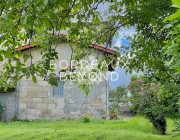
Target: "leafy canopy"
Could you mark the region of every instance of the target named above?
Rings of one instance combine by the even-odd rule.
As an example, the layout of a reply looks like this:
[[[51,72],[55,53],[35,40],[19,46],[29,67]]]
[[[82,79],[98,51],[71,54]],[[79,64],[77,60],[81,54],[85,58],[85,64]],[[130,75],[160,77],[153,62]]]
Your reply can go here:
[[[179,83],[179,75],[175,75],[176,71],[167,65],[166,61],[170,59],[169,55],[164,54],[164,41],[170,29],[162,30],[166,23],[163,23],[164,18],[174,13],[175,9],[171,7],[171,0],[149,0],[151,1],[143,0],[62,0],[38,0],[34,1],[30,0],[13,0],[9,1],[3,0],[0,3],[0,42],[1,46],[0,53],[0,60],[3,65],[3,71],[1,72],[0,85],[2,87],[9,87],[11,86],[23,77],[27,78],[32,77],[33,81],[36,82],[36,75],[43,77],[50,71],[49,83],[54,83],[51,77],[55,77],[55,73],[49,67],[50,60],[54,60],[58,59],[56,49],[52,48],[52,45],[56,45],[64,41],[71,46],[76,46],[75,54],[74,57],[79,61],[84,55],[88,55],[86,49],[89,45],[96,44],[102,44],[106,42],[111,45],[112,38],[117,35],[118,31],[123,28],[135,27],[136,31],[134,35],[130,39],[132,40],[131,47],[126,54],[121,55],[119,63],[121,68],[125,68],[130,74],[133,70],[147,72],[148,76],[155,78],[163,83],[164,81]],[[20,52],[16,51],[16,48],[27,43],[33,45],[31,46],[37,45],[42,48],[42,61],[37,63],[33,63],[29,66],[25,66],[25,62],[30,59],[32,62],[31,49],[29,49],[29,54],[23,55],[23,59],[19,59]],[[98,6],[104,4],[108,7],[107,11],[103,14],[98,10]],[[68,32],[68,36],[62,38],[61,31],[66,29]],[[90,85],[84,83],[80,86],[85,89]],[[170,17],[172,19],[177,18],[179,10],[177,13]],[[180,6],[178,0],[174,0],[176,6]],[[172,59],[177,62],[179,56]],[[176,67],[178,64],[172,64]]]
[[[166,45],[164,48],[166,53],[169,58],[169,62],[168,60],[166,61],[168,66],[172,67],[171,68],[176,70],[176,75],[180,74],[180,1],[178,0],[172,0],[172,1],[174,5],[172,6],[179,9],[173,14],[165,18],[164,21],[169,21],[169,23],[165,25],[164,29],[169,29],[169,33],[167,35],[167,40],[165,41]]]
[[[36,75],[43,77],[49,72],[51,73],[49,77],[49,83],[54,84],[53,79],[55,75],[54,71],[50,67],[50,61],[58,59],[58,57],[56,49],[52,48],[52,45],[56,45],[60,43],[65,41],[71,46],[76,46],[75,55],[75,59],[79,60],[85,55],[87,55],[86,49],[89,45],[96,44],[96,43],[100,44],[104,43],[106,39],[105,34],[106,34],[105,30],[112,32],[111,29],[104,29],[102,31],[97,28],[103,26],[102,21],[103,20],[97,8],[99,4],[105,2],[104,0],[60,0],[12,0],[9,1],[5,0],[0,0],[0,47],[0,61],[2,64],[1,68],[4,68],[1,71],[0,83],[0,87],[5,87],[5,89],[12,86],[16,85],[17,81],[23,77],[27,78],[32,77],[33,82],[37,82]],[[33,57],[31,54],[31,48],[27,54],[23,54],[15,49],[23,45],[21,44],[29,44],[32,46],[38,46],[42,48],[41,54],[42,56],[42,61],[33,64]],[[61,34],[64,29],[68,32],[68,36],[62,36]],[[28,66],[24,64],[30,59],[32,65]],[[24,56],[19,60],[19,55]],[[86,85],[80,85],[84,88],[86,88]],[[106,2],[110,2],[110,0],[106,0]]]

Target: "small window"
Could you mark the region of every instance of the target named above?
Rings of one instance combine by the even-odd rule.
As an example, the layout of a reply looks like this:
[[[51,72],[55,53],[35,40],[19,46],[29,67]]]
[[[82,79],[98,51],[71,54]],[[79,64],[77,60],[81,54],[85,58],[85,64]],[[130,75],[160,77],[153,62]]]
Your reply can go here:
[[[57,87],[55,86],[54,85],[52,91],[53,89],[52,93],[53,91],[53,96],[58,97],[63,97],[64,83],[62,80],[61,82],[59,77],[56,77],[55,80],[57,81],[58,85]]]

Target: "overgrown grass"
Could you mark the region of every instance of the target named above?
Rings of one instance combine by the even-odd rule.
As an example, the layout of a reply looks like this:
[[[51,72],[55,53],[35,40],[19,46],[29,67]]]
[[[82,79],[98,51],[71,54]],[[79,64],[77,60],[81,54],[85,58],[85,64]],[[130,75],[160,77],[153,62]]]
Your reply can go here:
[[[66,120],[51,122],[47,121],[25,122],[20,122],[20,121],[8,123],[0,123],[0,140],[56,140],[77,140],[81,139],[90,140],[170,140],[175,133],[171,131],[174,129],[172,120],[168,119],[167,135],[165,136],[158,135],[156,131],[148,120],[141,116],[137,116],[132,119],[128,121],[120,120],[107,121],[105,120],[98,120],[92,119],[88,122],[84,123],[83,119],[75,121]],[[173,140],[179,140],[180,138],[176,138]]]

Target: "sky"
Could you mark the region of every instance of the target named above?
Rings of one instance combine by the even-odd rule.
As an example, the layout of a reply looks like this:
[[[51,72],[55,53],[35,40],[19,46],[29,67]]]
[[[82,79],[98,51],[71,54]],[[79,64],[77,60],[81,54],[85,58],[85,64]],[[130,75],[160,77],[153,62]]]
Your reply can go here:
[[[118,37],[117,35],[114,39],[113,37],[112,46],[114,46],[118,47],[125,46],[130,47],[130,43],[131,41],[126,39],[125,36],[132,36],[135,32],[135,27],[132,27],[128,29],[126,28],[122,28],[122,29],[118,31]],[[109,73],[109,85],[111,89],[115,89],[117,87],[121,85],[123,85],[127,86],[129,84],[131,76],[133,75],[129,74],[126,74],[125,70],[120,68],[116,69],[115,68],[115,72],[117,72],[119,76],[118,80],[114,81],[111,80],[110,75]],[[110,4],[106,2],[104,4],[100,4],[98,7],[98,11],[100,11],[102,15],[103,15],[108,8]],[[137,73],[133,72],[133,74],[141,75],[143,73]],[[106,18],[106,16],[104,16],[102,17]]]
[[[109,85],[111,89],[115,89],[117,87],[121,85],[123,85],[127,86],[129,84],[131,75],[130,74],[126,74],[125,70],[123,69],[117,68],[119,69],[115,69],[115,72],[117,72],[119,76],[118,80],[115,81],[111,80],[110,75],[109,78]],[[114,46],[121,47],[122,45],[129,46],[130,41],[126,39],[125,38],[123,35],[119,34],[116,38],[113,39],[112,46]]]
[[[118,80],[114,81],[111,80],[110,75],[109,78],[109,85],[111,89],[114,89],[119,86],[123,85],[127,86],[129,84],[131,76],[134,75],[134,74],[138,75],[142,75],[142,74],[140,71],[139,73],[133,72],[133,74],[131,75],[132,74],[127,74],[124,69],[123,69],[117,68],[119,69],[115,69],[115,72],[117,72],[119,76]],[[129,28],[131,29],[124,28],[118,31],[118,36],[114,38],[113,39],[112,46],[116,46],[120,48],[121,46],[125,46],[130,47],[130,43],[131,41],[126,39],[125,36],[126,35],[132,36],[135,32],[135,28],[133,27]]]

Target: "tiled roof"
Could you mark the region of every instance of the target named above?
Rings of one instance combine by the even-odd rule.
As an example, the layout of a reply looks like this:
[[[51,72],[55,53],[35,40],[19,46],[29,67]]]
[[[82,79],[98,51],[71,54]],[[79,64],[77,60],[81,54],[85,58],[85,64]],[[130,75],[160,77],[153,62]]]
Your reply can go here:
[[[116,51],[108,48],[103,47],[99,45],[93,45],[89,47],[93,47],[95,49],[107,54],[112,54],[113,55],[117,53]],[[35,47],[28,45],[30,44],[25,44],[27,45],[23,45],[21,48],[17,48],[18,51],[24,51],[29,49],[30,48],[35,48],[36,46]]]

